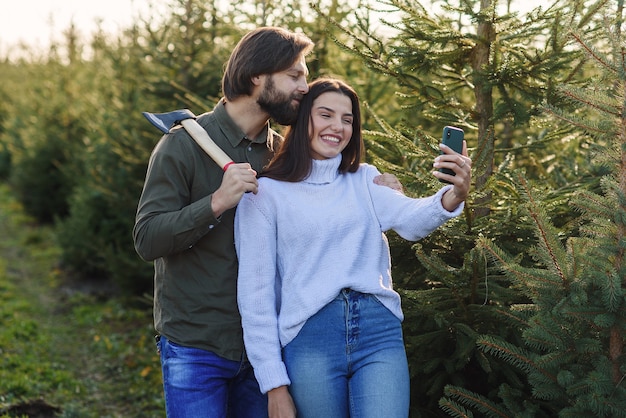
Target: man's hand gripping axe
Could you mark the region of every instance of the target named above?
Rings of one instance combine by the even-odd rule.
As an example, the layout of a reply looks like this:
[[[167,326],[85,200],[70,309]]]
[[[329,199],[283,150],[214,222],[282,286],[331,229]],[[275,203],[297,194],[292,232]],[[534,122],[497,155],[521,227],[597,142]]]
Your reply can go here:
[[[234,163],[230,157],[220,148],[214,142],[206,131],[196,120],[196,116],[188,109],[182,109],[169,112],[157,114],[146,112],[141,112],[151,123],[165,134],[169,133],[171,128],[180,124],[203,150],[225,171],[230,165]]]

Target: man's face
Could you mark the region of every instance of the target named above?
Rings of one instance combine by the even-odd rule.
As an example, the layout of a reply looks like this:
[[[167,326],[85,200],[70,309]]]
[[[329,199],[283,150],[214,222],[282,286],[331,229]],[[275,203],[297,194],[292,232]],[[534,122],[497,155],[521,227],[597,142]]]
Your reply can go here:
[[[300,102],[303,97],[308,91],[308,86],[306,78],[309,73],[303,56],[293,65],[284,71],[268,75],[265,79],[265,84],[257,100],[260,107],[276,122],[282,125],[289,125],[295,122]]]

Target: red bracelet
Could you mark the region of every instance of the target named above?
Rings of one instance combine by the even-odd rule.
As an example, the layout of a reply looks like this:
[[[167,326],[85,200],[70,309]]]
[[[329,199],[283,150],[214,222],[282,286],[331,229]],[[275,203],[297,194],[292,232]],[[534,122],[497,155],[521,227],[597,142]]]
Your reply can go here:
[[[228,168],[229,166],[230,168],[230,165],[234,164],[234,161],[229,161],[231,162],[226,163],[223,168],[224,173]]]

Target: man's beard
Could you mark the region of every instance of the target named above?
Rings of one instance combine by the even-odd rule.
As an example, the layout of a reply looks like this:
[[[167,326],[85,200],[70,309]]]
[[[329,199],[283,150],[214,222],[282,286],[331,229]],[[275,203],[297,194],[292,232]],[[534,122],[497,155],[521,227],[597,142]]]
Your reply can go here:
[[[257,100],[257,102],[262,109],[269,114],[270,118],[280,125],[291,125],[296,121],[298,112],[298,106],[292,103],[294,99],[298,99],[298,104],[303,94],[295,94],[287,95],[281,92],[276,89],[271,76],[269,76],[263,91]]]

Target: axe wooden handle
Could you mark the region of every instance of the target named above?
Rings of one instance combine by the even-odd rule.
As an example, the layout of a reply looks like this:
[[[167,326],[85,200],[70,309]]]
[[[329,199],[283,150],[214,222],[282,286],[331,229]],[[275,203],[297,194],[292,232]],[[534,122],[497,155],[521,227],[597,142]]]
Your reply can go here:
[[[208,134],[195,119],[185,119],[179,122],[202,149],[225,171],[226,171],[229,166],[234,163],[230,157],[218,146],[215,143]]]

